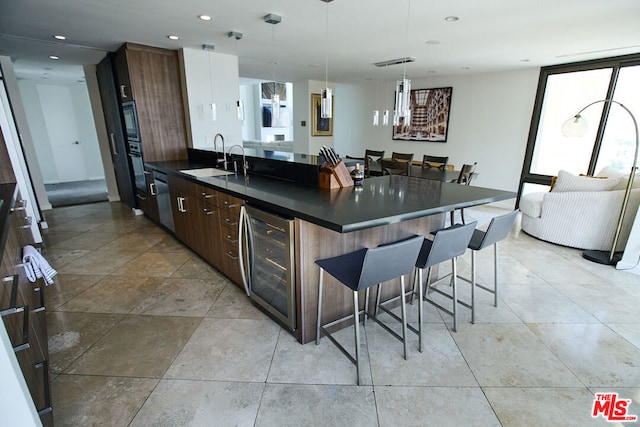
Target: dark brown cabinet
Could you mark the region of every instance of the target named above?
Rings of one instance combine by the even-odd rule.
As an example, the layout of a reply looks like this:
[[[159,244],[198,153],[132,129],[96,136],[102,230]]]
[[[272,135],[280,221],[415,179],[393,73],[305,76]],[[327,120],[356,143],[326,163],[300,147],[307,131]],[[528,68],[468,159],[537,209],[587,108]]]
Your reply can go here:
[[[131,208],[135,208],[135,198],[132,173],[127,154],[127,146],[122,124],[120,112],[120,99],[113,72],[112,54],[108,54],[97,66],[97,77],[107,132],[109,140],[111,157],[113,164],[118,191],[121,201]]]
[[[169,190],[171,195],[176,237],[188,246],[210,264],[225,275],[240,287],[243,288],[238,257],[238,226],[240,210],[244,200],[239,199],[205,186],[197,184],[170,174],[169,179]]]
[[[48,344],[44,300],[45,284],[41,278],[32,284],[26,276],[22,259],[22,247],[33,243],[28,230],[29,218],[25,216],[18,192],[16,200],[11,206],[7,221],[8,226],[0,270],[2,280],[0,284],[0,312],[19,365],[43,425],[53,426],[53,418],[49,379]]]
[[[143,156],[145,161],[179,160],[187,158],[187,135],[178,55],[177,51],[126,43],[114,54],[114,64],[115,76],[120,102],[135,101]]]
[[[156,222],[159,222],[159,212],[157,200],[157,189],[154,180],[154,174],[153,170],[149,168],[145,168],[144,172],[146,185],[146,194],[141,193],[137,194],[138,202],[138,207],[151,219]]]

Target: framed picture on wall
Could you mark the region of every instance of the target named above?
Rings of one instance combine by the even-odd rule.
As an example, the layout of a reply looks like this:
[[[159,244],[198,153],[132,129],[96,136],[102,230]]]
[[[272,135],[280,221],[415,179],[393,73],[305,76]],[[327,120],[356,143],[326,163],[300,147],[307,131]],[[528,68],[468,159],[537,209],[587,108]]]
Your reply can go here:
[[[311,97],[312,127],[312,136],[333,136],[333,118],[321,118],[321,94],[313,93]],[[332,99],[332,111],[336,112],[333,108],[335,95]]]
[[[423,89],[411,90],[410,99],[411,116],[408,124],[393,125],[393,139],[398,140],[417,141],[438,142],[445,143],[447,139],[452,91],[452,87],[443,87],[445,88]]]

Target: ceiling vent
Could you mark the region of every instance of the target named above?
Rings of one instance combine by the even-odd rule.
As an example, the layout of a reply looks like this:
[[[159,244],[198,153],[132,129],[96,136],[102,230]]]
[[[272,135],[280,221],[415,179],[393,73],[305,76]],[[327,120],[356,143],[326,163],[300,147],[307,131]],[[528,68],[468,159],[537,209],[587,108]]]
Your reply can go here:
[[[277,24],[281,22],[282,18],[281,16],[273,13],[267,14],[269,15],[264,16],[264,20],[266,23],[273,24]]]
[[[386,67],[388,66],[401,64],[414,62],[416,58],[412,57],[403,57],[405,58],[401,58],[385,61],[374,63],[375,66],[380,67]]]

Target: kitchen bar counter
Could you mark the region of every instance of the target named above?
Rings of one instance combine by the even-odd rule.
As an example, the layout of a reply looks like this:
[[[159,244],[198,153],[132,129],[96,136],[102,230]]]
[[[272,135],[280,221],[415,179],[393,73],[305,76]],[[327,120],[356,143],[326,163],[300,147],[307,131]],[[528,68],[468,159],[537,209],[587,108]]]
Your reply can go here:
[[[250,174],[246,176],[233,174],[214,177],[196,177],[179,172],[183,170],[210,166],[186,161],[147,163],[148,167],[166,172],[242,199],[255,207],[294,219],[295,270],[296,330],[298,341],[304,344],[315,339],[315,331],[318,290],[318,269],[315,260],[339,255],[365,247],[372,247],[417,235],[427,235],[443,226],[446,211],[515,198],[515,193],[404,176],[384,176],[364,179],[362,186],[328,190],[285,180]],[[340,318],[351,312],[352,294],[331,277],[326,277],[325,284],[323,323]],[[382,300],[393,297],[400,291],[394,287],[384,286]],[[371,308],[376,304],[370,300]]]
[[[365,179],[361,188],[351,187],[330,190],[262,176],[234,174],[224,176],[196,178],[179,172],[180,170],[197,168],[205,166],[182,161],[147,163],[150,167],[170,173],[179,174],[184,178],[203,184],[245,200],[249,203],[285,216],[299,218],[336,232],[345,233],[395,223],[463,208],[505,200],[515,197],[515,193],[504,191],[442,182],[418,178],[392,175]]]

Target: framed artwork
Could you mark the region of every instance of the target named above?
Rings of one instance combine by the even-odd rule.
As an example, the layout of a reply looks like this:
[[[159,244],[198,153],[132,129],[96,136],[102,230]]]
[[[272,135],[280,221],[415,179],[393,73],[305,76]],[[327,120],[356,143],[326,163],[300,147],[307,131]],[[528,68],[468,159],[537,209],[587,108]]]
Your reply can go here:
[[[286,84],[278,82],[266,82],[261,84],[261,99],[270,99],[274,93],[280,95],[280,101],[286,101]]]
[[[313,93],[311,96],[312,127],[312,136],[333,136],[333,118],[321,118],[321,94]],[[335,94],[332,98],[332,110],[335,115],[335,110],[333,110]]]
[[[408,124],[399,124],[393,126],[393,140],[438,142],[445,143],[447,138],[452,91],[452,87],[443,87],[445,88],[423,89],[411,90],[410,99],[411,116]]]

